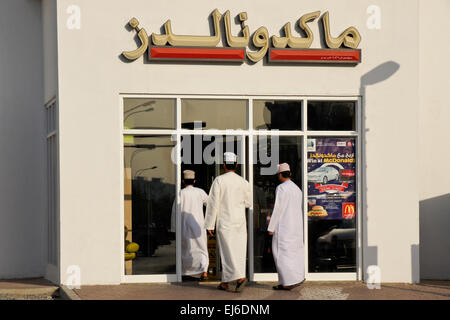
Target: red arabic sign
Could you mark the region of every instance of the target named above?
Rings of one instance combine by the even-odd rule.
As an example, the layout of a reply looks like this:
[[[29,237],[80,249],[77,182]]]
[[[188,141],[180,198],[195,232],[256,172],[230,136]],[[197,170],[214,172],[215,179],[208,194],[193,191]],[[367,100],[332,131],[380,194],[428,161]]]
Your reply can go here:
[[[361,62],[361,52],[359,49],[351,50],[346,50],[342,49],[338,50],[320,49],[304,49],[300,50],[294,49],[274,49],[270,48],[269,51],[269,62],[275,62],[308,63],[306,62],[315,63],[357,63]]]
[[[234,61],[241,62],[245,60],[245,48],[211,48],[185,47],[157,47],[151,46],[149,52],[149,58],[152,60],[178,60],[182,61],[184,60],[205,61]]]

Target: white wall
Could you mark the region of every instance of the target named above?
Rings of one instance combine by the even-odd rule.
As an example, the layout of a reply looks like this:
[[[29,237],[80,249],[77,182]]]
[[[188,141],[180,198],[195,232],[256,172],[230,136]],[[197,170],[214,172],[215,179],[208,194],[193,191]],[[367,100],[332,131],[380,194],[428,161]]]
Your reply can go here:
[[[421,1],[420,8],[420,163],[420,256],[421,278],[426,279],[450,279],[450,169],[450,104],[448,96],[449,86],[450,64],[448,60],[450,53],[450,44],[446,34],[450,29],[450,22],[448,18],[450,11],[450,0],[433,0],[431,1]]]
[[[60,0],[58,4],[58,28],[59,68],[61,199],[61,261],[62,283],[68,281],[65,271],[69,265],[80,265],[82,284],[111,284],[120,282],[121,266],[121,201],[124,197],[119,190],[124,178],[120,176],[121,160],[119,93],[231,94],[274,95],[364,95],[364,182],[365,186],[364,249],[364,266],[379,264],[384,282],[418,282],[419,207],[418,146],[418,124],[419,106],[418,83],[418,13],[416,0],[376,0],[382,11],[382,30],[370,30],[366,27],[367,7],[375,2],[366,0],[324,1],[285,1],[281,3],[266,0],[254,2],[206,0],[192,2],[179,0],[152,2],[144,0],[124,1]],[[252,32],[262,25],[267,26],[270,34],[277,34],[287,20],[293,23],[303,14],[317,10],[330,11],[332,33],[336,35],[352,24],[362,33],[363,63],[355,67],[308,66],[276,66],[263,63],[236,65],[200,64],[153,64],[144,62],[142,58],[130,63],[120,59],[120,52],[136,48],[135,33],[124,28],[131,17],[136,16],[149,33],[158,32],[165,21],[170,18],[174,32],[184,34],[209,34],[208,16],[216,7],[222,13],[229,9],[233,16],[244,10],[248,13],[248,24]],[[65,27],[68,17],[66,10],[71,3],[81,7],[81,30],[70,30]],[[377,84],[366,85],[396,69],[396,63],[400,67],[390,78]],[[313,47],[320,47],[318,24],[313,22],[312,27],[316,38]],[[389,61],[394,61],[373,72],[369,71]]]
[[[46,239],[45,224],[46,220],[45,165],[45,146],[44,117],[42,33],[40,1],[20,0],[5,0],[0,2],[0,148],[0,205],[0,278],[35,277],[44,275],[46,256]]]

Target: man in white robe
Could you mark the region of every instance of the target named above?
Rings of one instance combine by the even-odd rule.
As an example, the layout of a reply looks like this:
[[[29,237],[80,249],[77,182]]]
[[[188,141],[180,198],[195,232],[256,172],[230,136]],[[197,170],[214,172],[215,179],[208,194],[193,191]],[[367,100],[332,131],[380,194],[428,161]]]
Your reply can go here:
[[[229,281],[236,281],[235,292],[241,292],[247,281],[246,276],[247,229],[246,224],[246,208],[250,207],[251,203],[251,191],[249,183],[243,178],[235,173],[237,166],[237,156],[233,153],[227,151],[224,155],[224,165],[225,173],[216,178],[213,183],[209,194],[205,222],[205,227],[212,236],[215,227],[217,232],[217,239],[220,253],[222,268],[222,282],[217,288],[221,290],[229,290]]]
[[[278,286],[272,287],[276,290],[289,290],[300,285],[305,280],[304,255],[303,228],[302,192],[298,186],[291,180],[291,172],[288,164],[284,163],[278,166],[278,178],[282,184],[277,186],[275,202],[268,229],[269,234],[273,235],[272,242],[272,251],[278,274]]]
[[[185,188],[181,190],[180,200],[181,210],[181,247],[182,275],[192,277],[199,278],[203,280],[207,278],[207,271],[209,263],[209,259],[207,245],[207,234],[204,225],[204,221],[203,206],[207,204],[208,195],[200,188],[194,187],[195,179],[195,172],[191,170],[185,170],[183,173]],[[171,229],[172,233],[176,231],[176,202],[172,205]]]

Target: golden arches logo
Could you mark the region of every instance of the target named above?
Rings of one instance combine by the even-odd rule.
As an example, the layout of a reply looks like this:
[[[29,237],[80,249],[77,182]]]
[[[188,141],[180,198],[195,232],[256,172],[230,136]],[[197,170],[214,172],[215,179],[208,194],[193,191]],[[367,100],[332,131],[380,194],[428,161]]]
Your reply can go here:
[[[353,203],[344,203],[343,206],[343,217],[346,218],[354,217],[355,215],[355,204]]]

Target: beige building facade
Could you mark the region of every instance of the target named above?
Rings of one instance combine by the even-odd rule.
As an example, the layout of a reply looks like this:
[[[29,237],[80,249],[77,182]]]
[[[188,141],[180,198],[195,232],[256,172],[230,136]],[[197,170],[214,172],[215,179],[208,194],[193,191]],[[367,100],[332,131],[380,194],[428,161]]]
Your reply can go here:
[[[171,2],[84,0],[43,0],[40,5],[26,1],[11,1],[0,11],[14,13],[26,26],[18,32],[2,28],[1,37],[8,40],[9,47],[22,46],[19,55],[1,56],[0,65],[7,71],[0,76],[5,128],[2,142],[6,163],[2,166],[4,211],[1,236],[2,250],[12,258],[0,261],[0,278],[43,276],[56,283],[85,285],[136,282],[169,282],[181,280],[179,229],[168,232],[172,204],[182,188],[181,173],[188,165],[181,162],[181,151],[173,148],[180,138],[202,137],[203,153],[206,137],[231,135],[242,160],[240,172],[252,185],[254,205],[248,213],[248,276],[254,281],[277,280],[266,249],[256,244],[266,242],[257,217],[270,211],[272,180],[259,176],[260,163],[251,146],[259,146],[259,138],[279,139],[283,157],[296,163],[296,181],[304,192],[304,215],[307,280],[344,280],[418,283],[421,279],[448,279],[450,267],[450,238],[447,233],[450,223],[450,150],[448,146],[450,112],[445,97],[449,63],[446,59],[450,49],[441,34],[450,27],[446,17],[450,11],[449,1],[376,0],[254,2],[226,1]],[[246,58],[240,63],[213,61],[152,61],[147,52],[133,61],[125,58],[121,52],[136,50],[142,43],[128,23],[134,16],[150,38],[152,33],[165,34],[164,24],[170,19],[174,35],[210,36],[214,31],[214,23],[210,16],[216,8],[222,14],[230,10],[232,33],[240,36],[239,13],[246,12],[250,36],[263,25],[271,36],[283,36],[282,28],[289,21],[296,37],[306,37],[295,25],[302,15],[313,12],[329,13],[331,35],[336,37],[349,27],[355,27],[360,35],[361,62],[353,64],[272,63],[265,57],[255,63]],[[350,143],[354,156],[353,178],[346,182],[354,188],[350,197],[355,214],[332,220],[333,202],[314,195],[316,184],[344,186],[342,175],[312,184],[312,143]],[[339,114],[328,113],[330,127],[315,127],[313,116],[317,110],[350,109],[351,126],[335,126]],[[328,48],[321,18],[308,23],[314,38],[310,48]],[[221,167],[202,163],[193,168],[201,173],[206,192],[210,178],[219,175]],[[329,203],[327,223],[312,219],[313,204]],[[127,241],[138,243],[140,249],[127,261]],[[222,19],[220,23],[221,37],[216,47],[228,47]],[[298,126],[282,127],[298,115]],[[275,117],[273,110],[284,107],[290,110]],[[245,52],[258,52],[260,48],[250,44]],[[26,34],[33,41],[15,43]],[[18,119],[29,119],[23,129]],[[33,51],[33,62],[27,55]],[[220,260],[214,266],[220,271]]]

